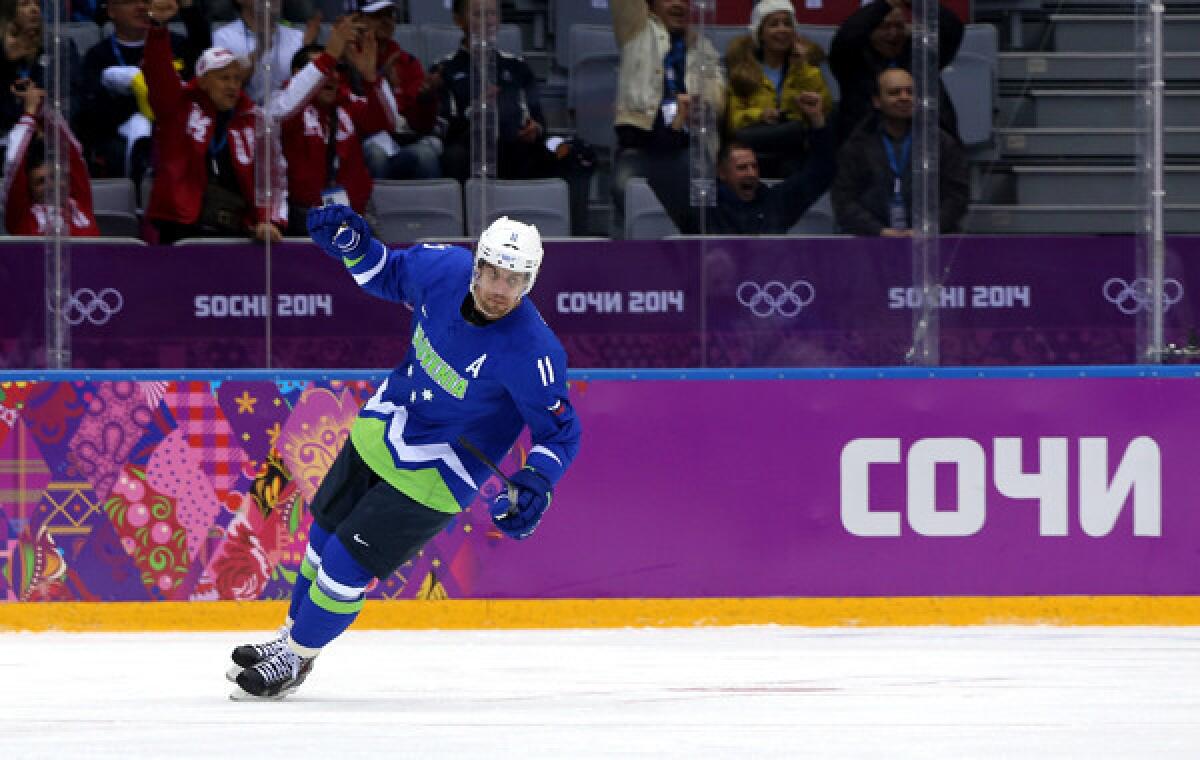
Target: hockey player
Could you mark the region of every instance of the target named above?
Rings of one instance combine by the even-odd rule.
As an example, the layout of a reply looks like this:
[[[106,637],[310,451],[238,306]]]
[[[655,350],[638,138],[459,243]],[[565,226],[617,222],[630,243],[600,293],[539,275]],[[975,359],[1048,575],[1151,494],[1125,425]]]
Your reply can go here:
[[[425,244],[393,251],[374,239],[364,219],[344,205],[328,205],[307,212],[309,233],[325,252],[343,262],[356,281],[370,294],[412,306],[413,318],[411,348],[361,410],[349,438],[313,498],[310,537],[285,624],[276,640],[234,649],[236,698],[282,698],[304,680],[320,650],[349,627],[363,605],[366,588],[372,577],[384,579],[413,556],[471,502],[490,471],[459,442],[464,440],[492,460],[500,462],[526,424],[531,429],[532,447],[524,467],[512,475],[513,497],[506,488],[489,507],[494,524],[505,534],[520,541],[533,532],[550,503],[552,490],[577,453],[581,428],[567,397],[565,352],[527,296],[534,283],[544,254],[536,227],[505,218],[498,219],[481,234],[474,256],[462,247]]]

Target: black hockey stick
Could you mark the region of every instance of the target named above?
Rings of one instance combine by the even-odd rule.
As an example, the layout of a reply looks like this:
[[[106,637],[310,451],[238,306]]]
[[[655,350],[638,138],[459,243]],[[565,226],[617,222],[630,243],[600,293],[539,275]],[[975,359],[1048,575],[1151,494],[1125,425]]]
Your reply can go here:
[[[518,488],[500,469],[490,458],[464,437],[460,436],[458,440],[459,445],[485,465],[502,482],[506,489],[510,500],[510,506],[506,516],[514,516],[517,512]]]

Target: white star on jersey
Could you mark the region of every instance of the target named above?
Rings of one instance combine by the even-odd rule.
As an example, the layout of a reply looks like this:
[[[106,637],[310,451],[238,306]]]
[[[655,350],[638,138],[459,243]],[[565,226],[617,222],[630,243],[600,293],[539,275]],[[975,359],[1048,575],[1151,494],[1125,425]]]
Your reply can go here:
[[[426,401],[433,401],[433,395],[432,391],[428,389],[424,389],[422,392],[422,398]]]

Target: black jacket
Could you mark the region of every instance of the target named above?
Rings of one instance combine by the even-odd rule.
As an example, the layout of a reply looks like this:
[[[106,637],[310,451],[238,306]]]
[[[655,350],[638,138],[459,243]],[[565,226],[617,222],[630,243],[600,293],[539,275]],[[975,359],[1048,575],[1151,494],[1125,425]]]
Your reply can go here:
[[[496,78],[498,90],[496,97],[499,139],[500,143],[513,142],[527,116],[544,126],[546,122],[534,73],[522,57],[502,51],[496,54]],[[446,142],[468,142],[470,132],[469,109],[471,105],[471,58],[468,49],[460,47],[458,51],[435,64],[431,71],[440,71],[442,79],[442,102],[440,114],[447,122]]]
[[[838,167],[832,190],[832,200],[837,224],[841,232],[858,235],[879,235],[882,229],[889,225],[889,206],[893,183],[892,172],[883,143],[883,128],[878,118],[866,120],[847,140],[838,151]],[[958,232],[960,222],[966,214],[969,194],[967,162],[965,152],[956,138],[942,130],[939,151],[939,216],[941,233]],[[911,216],[912,177],[911,160],[902,177],[902,195]]]
[[[911,40],[905,46],[899,57],[893,61],[884,59],[870,44],[870,34],[893,9],[887,0],[874,0],[844,20],[831,42],[829,60],[831,69],[839,85],[840,95],[837,130],[839,144],[854,131],[861,122],[873,112],[872,98],[878,73],[895,65],[912,73],[912,55]],[[964,26],[955,14],[939,4],[938,28],[939,34],[938,66],[941,70],[951,63],[957,54],[964,35]],[[939,119],[944,130],[958,137],[957,116],[940,80]]]
[[[707,210],[706,233],[720,235],[786,234],[805,212],[829,187],[835,172],[832,128],[828,125],[822,129],[809,131],[810,149],[806,159],[800,167],[780,183],[770,187],[760,182],[753,201],[742,201],[729,186],[719,182],[717,205]]]

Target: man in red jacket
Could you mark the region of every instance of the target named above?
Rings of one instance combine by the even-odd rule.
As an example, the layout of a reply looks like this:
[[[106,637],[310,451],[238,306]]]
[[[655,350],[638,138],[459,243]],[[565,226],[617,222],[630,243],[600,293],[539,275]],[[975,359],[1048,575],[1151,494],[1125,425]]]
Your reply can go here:
[[[322,205],[326,199],[352,207],[359,215],[365,212],[374,183],[363,158],[362,136],[394,129],[398,118],[395,100],[387,83],[376,71],[376,38],[371,34],[361,35],[357,42],[353,17],[343,15],[333,27],[324,50],[314,45],[303,47],[292,60],[292,78],[276,96],[272,113],[282,124],[282,144],[288,167],[289,235],[306,236],[305,218],[308,208]],[[340,74],[337,63],[344,55],[364,84],[365,97],[354,95]]]
[[[60,194],[66,210],[64,235],[75,237],[94,237],[100,234],[94,218],[89,174],[79,146],[69,128],[56,112],[42,112],[46,91],[28,81],[14,92],[24,104],[24,112],[9,134],[4,171],[5,189],[5,220],[8,233],[16,235],[45,235],[53,232],[52,222],[57,215],[53,202],[50,171],[45,162],[45,146],[40,133],[43,128],[59,130],[61,150],[68,154],[69,186],[63,185]]]
[[[147,36],[143,64],[150,105],[156,116],[154,135],[156,151],[153,189],[146,213],[158,229],[161,243],[172,243],[184,237],[252,236],[259,240],[279,240],[287,223],[283,160],[272,161],[274,192],[270,209],[255,203],[255,121],[257,109],[242,90],[242,75],[234,54],[223,48],[208,48],[197,61],[195,78],[184,84],[173,66],[169,35],[164,22],[175,14],[171,0],[156,0],[150,11],[152,27]]]

